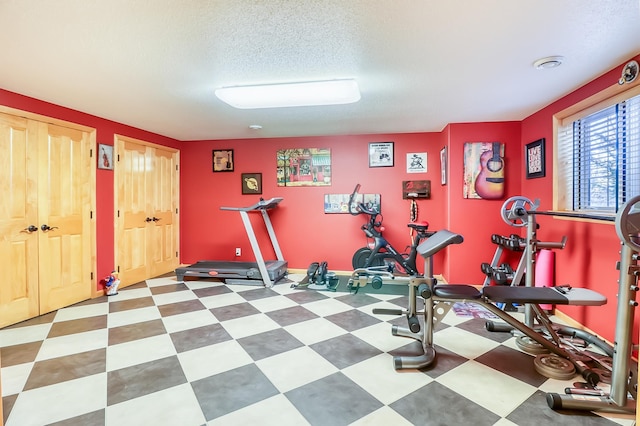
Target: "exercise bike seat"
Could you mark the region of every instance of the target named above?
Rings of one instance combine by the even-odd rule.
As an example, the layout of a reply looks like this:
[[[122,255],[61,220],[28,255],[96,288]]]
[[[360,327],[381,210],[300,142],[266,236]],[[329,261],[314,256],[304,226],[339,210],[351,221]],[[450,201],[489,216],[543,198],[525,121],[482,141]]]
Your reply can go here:
[[[408,225],[407,226],[411,228],[420,233],[423,233],[427,231],[429,225],[427,221],[422,221],[420,222],[416,222],[408,223]]]

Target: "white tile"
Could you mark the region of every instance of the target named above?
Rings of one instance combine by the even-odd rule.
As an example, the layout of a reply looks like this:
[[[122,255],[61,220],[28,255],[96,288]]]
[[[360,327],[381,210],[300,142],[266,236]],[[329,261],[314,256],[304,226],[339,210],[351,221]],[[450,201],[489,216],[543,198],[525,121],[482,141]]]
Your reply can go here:
[[[328,376],[338,371],[336,367],[316,352],[306,346],[276,355],[257,361],[256,364],[273,384],[277,387],[280,392],[284,393],[288,391]]]
[[[344,329],[329,321],[323,318],[314,319],[282,327],[299,340],[306,345],[309,345],[330,339],[347,333]]]
[[[393,364],[393,357],[388,354],[382,354],[351,366],[342,370],[344,374],[384,404],[388,405],[433,381],[430,377],[416,370],[411,370],[395,371]]]
[[[107,320],[108,327],[111,328],[127,325],[143,322],[154,320],[161,318],[160,312],[156,306],[150,306],[141,308],[109,313]]]
[[[240,345],[234,340],[224,342],[180,353],[179,352],[178,357],[187,380],[191,382],[197,380],[227,371],[252,363],[253,360]]]
[[[107,426],[169,425],[194,426],[205,424],[206,420],[191,386],[187,383],[159,391],[107,407],[105,417]]]
[[[474,361],[469,361],[445,373],[438,378],[438,382],[483,407],[502,417],[506,416],[531,396],[537,389],[530,385],[484,365]]]
[[[108,314],[109,308],[109,303],[97,303],[95,304],[64,308],[57,311],[54,322],[58,322],[71,320]]]
[[[14,395],[22,391],[32,369],[34,364],[32,361],[28,363],[25,363],[2,368],[1,371],[2,396]]]
[[[303,306],[310,311],[322,317],[331,315],[347,311],[353,309],[353,307],[334,299],[330,298],[304,304]]]
[[[226,293],[200,298],[200,300],[207,309],[209,309],[237,304],[246,302],[246,300],[238,294],[231,292],[233,293]]]
[[[167,304],[180,302],[197,299],[197,296],[191,291],[176,291],[174,292],[165,293],[154,295],[152,296],[154,301],[158,306]]]
[[[284,395],[280,394],[272,397],[212,420],[207,423],[208,426],[250,425],[271,426],[304,426],[309,424],[305,419]]]
[[[106,371],[112,371],[167,357],[177,353],[169,334],[165,334],[132,341],[115,345],[111,345],[107,347],[106,360]]]
[[[473,359],[500,345],[499,343],[470,332],[454,327],[449,327],[434,333],[434,344],[440,346],[469,359]]]
[[[52,324],[48,323],[49,324],[41,324],[37,325],[13,328],[0,330],[0,347],[3,347],[44,340],[50,331]]]
[[[235,339],[245,337],[280,328],[278,324],[270,318],[264,314],[261,313],[222,322],[222,324],[226,331]]]
[[[218,323],[217,318],[208,310],[200,310],[191,312],[163,317],[162,320],[168,333],[171,333]]]
[[[145,297],[151,296],[151,290],[147,287],[142,288],[128,289],[119,289],[118,294],[107,297],[110,303],[119,301],[128,300]]]
[[[384,322],[383,323],[379,323],[360,329],[353,331],[352,334],[384,352],[388,352],[411,343],[415,340],[414,339],[392,335],[392,324]]]
[[[405,426],[412,426],[412,423],[392,409],[388,407],[384,406],[364,417],[350,424],[350,426],[378,426],[382,425]]]
[[[270,312],[295,306],[299,306],[296,302],[286,297],[276,296],[278,297],[268,297],[251,301],[249,303],[261,312]]]
[[[108,329],[101,329],[87,332],[68,335],[46,339],[43,343],[35,360],[40,361],[53,358],[74,354],[108,347]]]
[[[86,377],[72,380],[23,392],[17,398],[7,421],[7,426],[18,425],[23,426],[48,424],[98,410],[106,407],[106,396],[107,378],[106,372]]]

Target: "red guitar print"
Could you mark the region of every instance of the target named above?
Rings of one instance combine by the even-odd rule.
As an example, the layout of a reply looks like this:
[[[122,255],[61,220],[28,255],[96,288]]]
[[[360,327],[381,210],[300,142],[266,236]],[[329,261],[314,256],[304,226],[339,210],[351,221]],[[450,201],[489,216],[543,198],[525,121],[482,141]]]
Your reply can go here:
[[[480,157],[481,170],[475,181],[475,190],[479,197],[486,199],[499,199],[503,197],[504,193],[504,161],[500,154],[501,146],[500,142],[492,142],[492,151],[485,151]]]
[[[103,167],[108,169],[110,166],[109,158],[104,148],[102,148],[103,153],[102,154],[103,163]]]

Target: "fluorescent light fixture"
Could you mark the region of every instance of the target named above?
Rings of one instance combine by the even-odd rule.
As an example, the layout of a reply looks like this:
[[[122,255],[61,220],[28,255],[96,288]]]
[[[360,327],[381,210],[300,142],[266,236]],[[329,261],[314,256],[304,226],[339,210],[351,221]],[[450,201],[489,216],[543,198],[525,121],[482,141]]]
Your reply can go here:
[[[243,109],[268,108],[344,104],[357,102],[361,98],[357,82],[353,79],[339,79],[323,81],[299,82],[291,83],[225,87],[217,89],[215,93],[217,97],[226,103],[236,108]]]

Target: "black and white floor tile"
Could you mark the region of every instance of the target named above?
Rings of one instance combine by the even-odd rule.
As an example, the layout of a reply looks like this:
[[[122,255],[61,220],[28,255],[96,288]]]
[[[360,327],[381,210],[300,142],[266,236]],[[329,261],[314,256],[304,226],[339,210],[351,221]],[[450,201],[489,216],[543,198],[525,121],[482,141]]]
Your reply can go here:
[[[372,314],[372,308],[406,307],[405,296],[365,293],[351,294],[292,289],[288,283],[277,284],[272,288],[224,284],[211,279],[177,282],[174,277],[161,277],[124,288],[115,296],[94,299],[0,330],[2,398],[6,426],[51,425],[247,425],[466,425],[634,425],[634,416],[577,412],[556,412],[546,407],[545,392],[561,392],[573,382],[545,378],[535,371],[532,356],[519,351],[510,333],[488,333],[484,328],[484,320],[457,316],[451,310],[433,337],[439,351],[436,364],[425,370],[395,371],[392,356],[419,352],[419,342],[391,335],[391,324],[405,325],[405,318]]]

